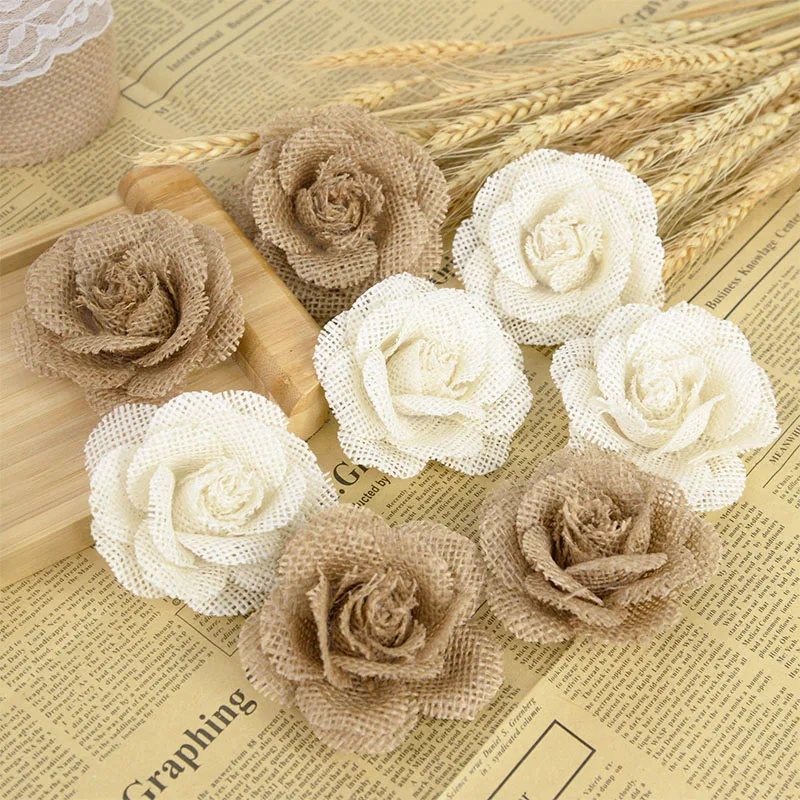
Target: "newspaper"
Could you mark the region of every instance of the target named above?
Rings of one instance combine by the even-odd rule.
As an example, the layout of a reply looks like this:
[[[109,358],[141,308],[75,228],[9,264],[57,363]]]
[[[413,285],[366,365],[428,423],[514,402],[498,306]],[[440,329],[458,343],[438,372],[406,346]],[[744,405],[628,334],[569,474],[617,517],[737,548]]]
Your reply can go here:
[[[140,800],[275,798],[572,800],[800,798],[796,757],[798,701],[797,514],[800,503],[799,278],[800,187],[793,185],[760,206],[710,264],[672,284],[670,301],[686,298],[739,325],[750,339],[755,357],[768,371],[777,395],[782,433],[773,444],[747,458],[748,490],[734,507],[709,515],[726,543],[723,564],[711,584],[687,598],[685,620],[646,646],[608,647],[581,642],[538,647],[511,639],[483,605],[475,616],[504,647],[505,680],[498,697],[472,722],[424,720],[400,750],[380,758],[336,753],[319,744],[298,713],[268,702],[250,687],[238,662],[237,637],[242,619],[200,617],[178,601],[146,601],[125,593],[93,548],[73,556],[2,591],[0,683],[0,797],[33,800],[60,798]],[[679,3],[575,0],[535,0],[506,6],[457,0],[445,4],[359,0],[274,2],[203,0],[116,1],[126,94],[120,118],[101,141],[58,165],[0,172],[0,218],[15,229],[107,194],[126,165],[119,153],[138,149],[132,135],[147,139],[247,124],[274,108],[322,91],[285,73],[285,61],[307,52],[417,36],[490,38],[565,27],[587,28],[629,15],[675,10]],[[545,351],[524,347],[535,399],[530,416],[518,434],[508,466],[489,476],[473,479],[434,465],[413,480],[398,480],[352,463],[342,455],[331,421],[309,443],[345,501],[370,507],[393,524],[419,517],[431,518],[475,538],[478,506],[492,483],[525,476],[536,462],[566,442],[567,423]],[[232,176],[230,165],[203,175],[213,186],[222,187]]]

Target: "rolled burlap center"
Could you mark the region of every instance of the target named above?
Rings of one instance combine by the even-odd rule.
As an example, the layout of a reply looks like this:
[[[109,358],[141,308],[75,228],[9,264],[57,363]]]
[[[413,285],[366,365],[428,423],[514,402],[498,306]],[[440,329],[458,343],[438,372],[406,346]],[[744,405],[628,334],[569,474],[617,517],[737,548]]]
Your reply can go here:
[[[54,159],[79,148],[101,133],[112,120],[118,102],[119,90],[116,67],[116,46],[113,32],[110,26],[101,35],[91,39],[70,53],[58,55],[45,73],[11,86],[0,87],[0,164],[8,166],[33,164]]]

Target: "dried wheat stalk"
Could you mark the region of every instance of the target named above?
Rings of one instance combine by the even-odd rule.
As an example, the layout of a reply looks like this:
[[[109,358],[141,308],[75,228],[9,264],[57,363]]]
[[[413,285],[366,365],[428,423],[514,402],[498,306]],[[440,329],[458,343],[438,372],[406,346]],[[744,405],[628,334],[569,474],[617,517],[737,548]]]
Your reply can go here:
[[[251,130],[239,130],[198,138],[190,138],[172,141],[151,151],[139,154],[135,163],[140,166],[153,166],[183,164],[194,164],[247,155],[258,151],[260,144],[259,133]]]
[[[627,114],[634,115],[674,108],[686,107],[725,91],[729,84],[730,77],[724,73],[714,73],[691,81],[665,80],[659,84],[647,83],[642,85],[626,83],[589,102],[549,115],[543,116],[524,126],[515,134],[503,139],[480,158],[465,163],[453,174],[448,183],[450,193],[454,200],[449,219],[451,223],[457,221],[464,210],[469,207],[476,191],[486,178],[510,161],[530,150],[548,145],[557,139],[580,134]]]
[[[759,116],[744,129],[726,137],[710,153],[703,152],[699,158],[689,163],[682,171],[673,172],[651,187],[662,219],[668,217],[664,210],[711,184],[720,182],[740,165],[771,144],[786,131],[792,122],[792,118],[800,112],[800,101],[791,97],[782,107]],[[672,209],[672,216],[683,210]]]
[[[443,153],[490,134],[513,123],[518,123],[561,105],[585,89],[582,85],[573,81],[565,81],[568,85],[549,86],[534,93],[486,108],[481,111],[459,117],[440,128],[426,143],[426,147],[433,153]]]
[[[796,157],[800,146],[800,135],[796,134],[764,159],[761,164],[731,187],[728,196],[688,227],[668,239],[665,243],[664,278],[668,279],[699,261],[709,259],[738,226],[746,215],[762,200],[800,176],[800,160]]]
[[[350,104],[358,106],[366,110],[373,111],[382,106],[398,94],[406,89],[417,87],[431,80],[426,74],[406,79],[399,79],[391,81],[381,81],[359,86],[349,90],[333,102],[339,104]]]
[[[431,63],[452,61],[473,57],[480,54],[501,54],[507,47],[506,43],[488,43],[476,40],[416,40],[406,42],[394,43],[327,54],[312,59],[311,66],[321,68],[356,67],[397,67],[423,62]]]
[[[682,120],[667,126],[645,138],[620,156],[619,160],[630,172],[642,176],[657,162],[677,153],[685,159],[739,124],[768,103],[790,90],[800,79],[800,65],[796,62],[741,90],[731,99],[713,110],[688,121]],[[769,57],[768,66],[777,65],[784,59],[778,54]],[[747,69],[741,65],[740,70]]]

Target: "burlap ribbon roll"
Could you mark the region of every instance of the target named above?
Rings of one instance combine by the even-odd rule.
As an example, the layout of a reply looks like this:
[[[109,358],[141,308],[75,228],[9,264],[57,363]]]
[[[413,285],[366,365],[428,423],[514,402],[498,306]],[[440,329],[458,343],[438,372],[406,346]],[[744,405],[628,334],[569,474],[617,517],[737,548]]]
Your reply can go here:
[[[99,13],[96,8],[90,9],[86,24],[107,25],[100,33],[75,31],[80,23],[59,26],[58,36],[67,39],[61,46],[55,41],[27,41],[27,32],[46,25],[58,26],[58,20],[51,21],[50,16],[60,11],[53,2],[47,6],[29,0],[4,16],[0,14],[0,54],[3,62],[0,77],[0,164],[8,166],[33,164],[54,159],[81,147],[103,131],[113,119],[119,96],[114,33],[107,20],[90,16]],[[14,44],[21,30],[26,32],[21,44]]]

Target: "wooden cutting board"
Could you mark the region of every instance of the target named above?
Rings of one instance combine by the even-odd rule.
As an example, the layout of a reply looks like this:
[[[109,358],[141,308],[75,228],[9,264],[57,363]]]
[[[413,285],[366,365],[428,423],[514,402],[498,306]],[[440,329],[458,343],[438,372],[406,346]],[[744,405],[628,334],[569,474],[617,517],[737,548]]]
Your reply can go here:
[[[237,287],[244,299],[245,331],[236,356],[215,368],[195,373],[183,389],[219,391],[236,388],[256,390],[277,401],[290,418],[290,429],[305,439],[319,429],[327,415],[327,406],[313,368],[312,356],[319,328],[193,172],[177,167],[137,169],[126,175],[113,196],[0,241],[0,586],[8,585],[92,544],[89,532],[88,479],[84,470],[83,444],[100,417],[86,404],[82,390],[69,381],[39,378],[25,368],[13,352],[10,327],[13,313],[24,304],[24,277],[26,268],[66,230],[117,213],[138,213],[155,209],[168,209],[196,223],[212,225],[223,237]]]

